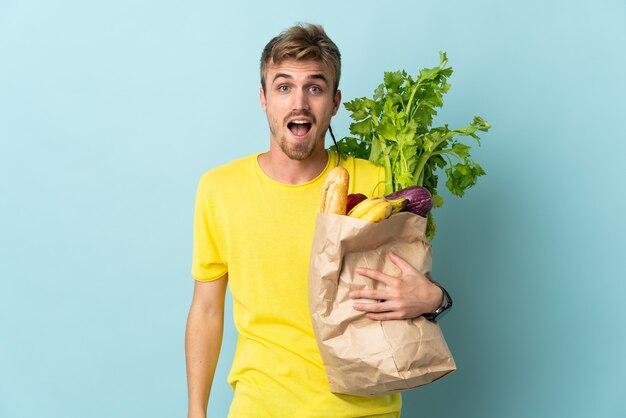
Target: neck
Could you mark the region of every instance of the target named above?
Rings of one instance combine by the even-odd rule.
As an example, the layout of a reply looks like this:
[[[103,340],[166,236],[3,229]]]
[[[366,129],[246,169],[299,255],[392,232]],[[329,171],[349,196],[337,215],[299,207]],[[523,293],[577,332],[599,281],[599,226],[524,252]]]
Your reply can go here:
[[[306,183],[318,177],[326,167],[329,157],[327,152],[323,147],[305,160],[295,160],[291,159],[281,152],[276,152],[271,150],[258,156],[258,162],[261,169],[264,173],[273,179],[283,184],[296,185]]]

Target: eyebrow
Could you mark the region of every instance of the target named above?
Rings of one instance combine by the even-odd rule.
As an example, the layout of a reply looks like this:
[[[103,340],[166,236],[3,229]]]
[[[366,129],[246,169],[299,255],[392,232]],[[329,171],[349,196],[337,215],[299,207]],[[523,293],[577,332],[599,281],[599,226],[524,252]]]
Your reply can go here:
[[[308,76],[307,79],[314,80],[320,80],[328,84],[328,80],[327,79],[324,75],[323,73],[315,73]],[[273,82],[280,78],[293,79],[293,78],[290,74],[284,73],[277,73],[274,77],[272,81]]]

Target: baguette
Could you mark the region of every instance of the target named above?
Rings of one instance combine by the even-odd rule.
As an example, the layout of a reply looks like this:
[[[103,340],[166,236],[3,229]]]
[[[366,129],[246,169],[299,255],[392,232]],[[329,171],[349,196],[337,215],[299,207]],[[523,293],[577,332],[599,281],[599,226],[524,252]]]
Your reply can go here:
[[[332,169],[328,174],[323,185],[320,206],[320,212],[323,213],[346,215],[347,201],[349,181],[349,172],[343,167],[339,166]]]

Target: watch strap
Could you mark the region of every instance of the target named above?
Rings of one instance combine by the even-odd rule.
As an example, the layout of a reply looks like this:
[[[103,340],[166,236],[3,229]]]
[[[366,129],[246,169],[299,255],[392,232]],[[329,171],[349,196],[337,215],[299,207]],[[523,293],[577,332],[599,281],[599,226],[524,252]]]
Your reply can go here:
[[[442,302],[438,309],[435,312],[423,314],[425,318],[431,321],[435,321],[438,317],[439,318],[452,307],[452,299],[446,289],[437,282],[433,281],[433,283],[442,290],[443,297]]]

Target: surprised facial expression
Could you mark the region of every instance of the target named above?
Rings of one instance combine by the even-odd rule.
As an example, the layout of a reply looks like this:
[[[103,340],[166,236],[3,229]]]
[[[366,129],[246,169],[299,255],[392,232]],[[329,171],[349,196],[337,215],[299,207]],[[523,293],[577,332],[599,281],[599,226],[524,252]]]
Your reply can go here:
[[[304,160],[316,153],[324,152],[324,138],[332,117],[337,113],[341,98],[339,89],[335,93],[333,76],[328,68],[318,61],[305,61],[287,60],[278,64],[269,63],[265,76],[265,90],[261,88],[260,99],[269,123],[271,141],[270,152],[281,152],[291,159],[296,160]]]

